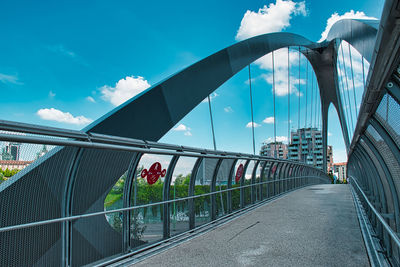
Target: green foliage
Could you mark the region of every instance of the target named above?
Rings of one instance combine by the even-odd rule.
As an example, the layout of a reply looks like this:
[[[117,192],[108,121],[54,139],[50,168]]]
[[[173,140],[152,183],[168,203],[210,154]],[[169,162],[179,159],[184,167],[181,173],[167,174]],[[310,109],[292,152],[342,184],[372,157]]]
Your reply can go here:
[[[332,173],[328,173],[328,177],[329,176],[331,180],[331,184],[334,184],[334,178]]]
[[[191,175],[189,174],[186,176],[181,175],[183,174],[179,174],[175,180],[175,185],[189,185],[190,181],[190,179]]]
[[[127,174],[125,173],[117,182],[113,187],[109,193],[106,197],[104,205],[106,210],[108,210],[110,207],[112,205],[118,201],[118,200],[122,199],[124,186]]]
[[[6,170],[2,170],[0,167],[0,183],[2,183],[2,182],[7,180],[14,175],[20,171],[19,169],[14,169],[10,170],[7,168]]]

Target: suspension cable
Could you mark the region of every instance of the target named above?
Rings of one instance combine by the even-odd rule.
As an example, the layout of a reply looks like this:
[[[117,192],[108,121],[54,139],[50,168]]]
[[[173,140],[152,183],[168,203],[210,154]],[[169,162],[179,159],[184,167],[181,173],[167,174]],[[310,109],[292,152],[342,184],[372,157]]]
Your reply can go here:
[[[318,116],[318,128],[322,129],[322,116],[321,112],[322,114],[321,98],[318,102],[318,114],[317,112]]]
[[[311,129],[313,126],[312,122],[313,120],[313,102],[314,98],[313,100],[314,92],[314,76],[312,71],[311,76],[311,104],[310,102],[311,109],[310,113],[311,119],[310,118]]]
[[[361,56],[362,62],[361,60],[362,64],[362,68],[363,82],[363,91],[365,91],[365,80],[364,65],[364,58],[361,54]]]
[[[252,131],[253,147],[253,153],[255,156],[255,139],[254,126],[253,109],[252,93],[251,82],[251,73],[250,64],[248,65],[249,73],[249,88],[250,96],[251,114]]]
[[[289,60],[290,55],[289,46],[288,49],[288,142],[289,144],[290,136],[290,92],[291,94],[290,89],[290,58]]]
[[[341,96],[342,107],[342,112],[344,112],[343,116],[344,116],[347,118],[349,118],[349,113],[348,109],[345,109],[344,106],[346,103],[345,86],[344,88],[343,76],[338,74],[340,84],[339,87],[339,91],[342,97]],[[339,67],[340,73],[343,74],[343,73],[339,56],[337,59]],[[350,129],[350,120],[347,119],[346,121],[348,128],[348,132]],[[350,132],[346,133],[349,134],[349,133]]]
[[[309,64],[307,57],[306,58],[306,85],[305,102],[305,109],[306,107],[305,116],[305,124],[304,128],[307,128],[307,114],[308,106],[307,108],[308,102],[308,62]],[[306,52],[307,54],[309,53],[307,52]]]
[[[322,127],[320,122],[321,106],[321,102],[319,86],[317,84],[317,93],[318,93],[317,97],[316,106],[317,112],[316,117],[317,115],[316,122],[316,126],[319,130],[321,126]]]
[[[344,72],[345,76],[346,84],[348,99],[349,108],[348,109],[350,114],[350,118],[352,129],[351,131],[353,132],[354,126],[352,113],[351,106],[349,90],[347,75],[346,67],[344,57],[343,46],[343,42],[341,45],[342,59],[344,68]]]
[[[315,101],[314,103],[315,107],[315,111],[313,112],[317,112],[317,107],[318,97],[318,80],[316,76],[315,77]],[[317,117],[317,113],[314,116],[314,127],[317,128],[316,121]],[[314,74],[316,75],[315,72]]]
[[[353,67],[352,60],[350,44],[348,44],[349,56],[350,57],[351,71],[352,78],[353,90],[354,97],[355,109],[356,118],[358,118],[357,104],[356,97],[354,77]]]
[[[300,74],[300,45],[298,48],[299,52],[298,57],[298,130],[300,127],[300,94],[301,90],[299,89],[301,89]]]
[[[213,118],[212,114],[211,103],[210,95],[206,96],[208,97],[209,109],[210,119],[212,131],[213,141],[214,150],[216,150],[216,142],[214,128]]]
[[[274,58],[274,51],[272,51],[272,62],[273,80],[273,106],[274,124],[274,156],[276,159],[276,114],[275,91],[275,81]]]

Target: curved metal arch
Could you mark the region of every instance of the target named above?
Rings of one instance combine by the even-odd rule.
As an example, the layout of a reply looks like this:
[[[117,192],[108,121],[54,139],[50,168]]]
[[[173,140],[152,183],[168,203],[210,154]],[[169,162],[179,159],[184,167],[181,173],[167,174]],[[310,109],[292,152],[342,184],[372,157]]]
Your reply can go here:
[[[359,45],[358,40],[362,38],[362,34],[354,34],[351,27],[350,32],[352,38],[346,38],[350,34],[345,31],[341,33],[337,29],[342,27],[346,31],[345,22],[340,25],[333,27],[334,31],[329,31],[329,40],[323,43],[315,43],[299,35],[290,33],[270,33],[250,38],[223,49],[190,66],[132,98],[100,118],[85,128],[84,131],[155,141],[159,140],[162,136],[211,93],[242,69],[259,58],[278,49],[291,46],[301,46],[308,49],[302,51],[311,63],[317,75],[319,85],[325,83],[321,79],[325,75],[323,69],[326,60],[333,60],[323,53],[330,45],[334,39],[343,38],[357,48]],[[351,25],[357,25],[357,33],[377,31],[367,22],[350,20]],[[158,100],[157,105],[152,105],[153,112],[148,114],[145,120],[141,111],[154,102],[154,98]],[[369,45],[367,49],[363,48],[359,50],[369,60],[369,52]],[[131,121],[130,128],[125,124],[118,123],[118,121]],[[320,86],[321,91],[327,86]]]

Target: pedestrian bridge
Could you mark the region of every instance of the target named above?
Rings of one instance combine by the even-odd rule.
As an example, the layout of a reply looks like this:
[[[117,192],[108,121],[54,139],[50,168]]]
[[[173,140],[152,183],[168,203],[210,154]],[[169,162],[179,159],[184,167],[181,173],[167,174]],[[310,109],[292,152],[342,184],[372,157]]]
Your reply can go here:
[[[30,156],[27,167],[18,172],[7,171],[1,178],[0,191],[0,266],[97,266],[138,264],[143,265],[338,265],[400,265],[399,238],[400,213],[399,209],[400,173],[400,91],[399,2],[386,0],[381,21],[347,19],[336,22],[323,42],[316,43],[296,34],[276,33],[261,35],[239,42],[201,60],[132,98],[80,131],[6,121],[0,121],[0,141],[5,153],[14,154],[12,147],[20,149]],[[307,59],[305,64],[315,73],[317,88],[316,94],[312,89],[309,103],[305,85],[305,124],[317,129],[319,124],[308,123],[307,112],[320,114],[322,143],[322,151],[313,162],[299,149],[297,158],[281,159],[276,153],[272,156],[256,155],[253,115],[251,119],[253,154],[217,150],[210,95],[245,67],[249,70],[249,109],[253,112],[250,63],[269,53],[274,67],[274,51],[287,48],[288,62],[291,51]],[[198,105],[208,97],[214,150],[161,143],[160,139]],[[331,104],[337,111],[348,158],[347,173],[349,185],[332,185],[327,170],[328,111]],[[357,102],[355,81],[354,50],[360,55],[362,93],[361,104]],[[151,103],[157,103],[151,112],[143,112]],[[288,100],[288,123],[293,119]],[[266,104],[275,106],[275,98],[266,100]]]
[[[245,213],[233,220],[217,226],[195,238],[163,251],[152,257],[144,257],[120,263],[120,264],[137,263],[137,266],[186,266],[190,265],[201,266],[369,266],[367,252],[364,245],[351,190],[349,185],[339,185],[325,184],[306,187],[289,194],[279,197]]]

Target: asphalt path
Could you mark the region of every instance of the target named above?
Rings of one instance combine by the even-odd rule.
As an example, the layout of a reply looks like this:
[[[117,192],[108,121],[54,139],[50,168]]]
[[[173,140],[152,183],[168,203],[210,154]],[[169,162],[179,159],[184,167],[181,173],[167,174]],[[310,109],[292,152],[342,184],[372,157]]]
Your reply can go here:
[[[240,217],[205,234],[160,253],[134,265],[137,266],[370,266],[364,245],[349,185],[316,185],[295,191],[271,203],[262,206]]]

